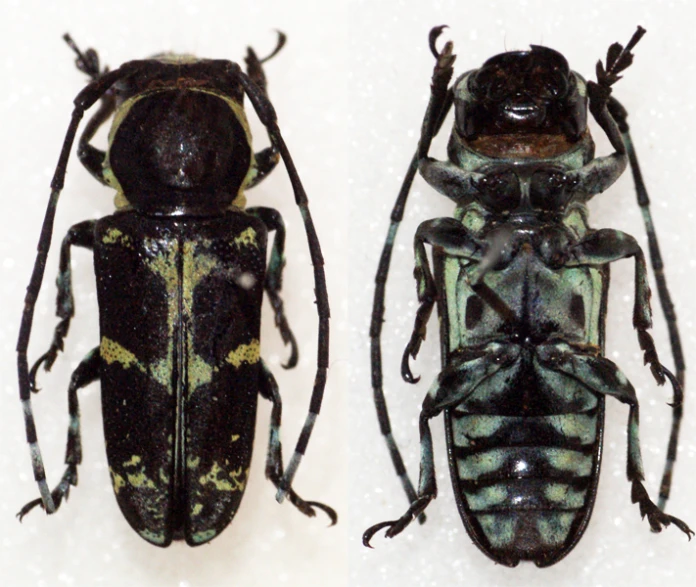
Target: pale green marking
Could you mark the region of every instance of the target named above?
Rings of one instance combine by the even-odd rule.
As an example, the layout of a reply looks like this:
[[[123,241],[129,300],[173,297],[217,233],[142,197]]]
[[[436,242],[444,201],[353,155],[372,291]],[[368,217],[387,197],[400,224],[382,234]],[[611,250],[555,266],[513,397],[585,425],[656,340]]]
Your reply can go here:
[[[572,438],[577,438],[581,444],[586,445],[593,444],[596,438],[597,426],[596,417],[582,414],[565,414],[550,416],[546,418],[551,426],[565,437]]]
[[[156,489],[156,485],[145,473],[145,467],[144,465],[135,472],[131,473],[126,472],[126,477],[130,485],[135,488],[139,488]],[[141,457],[137,455],[134,455],[130,460],[123,463],[123,467],[129,467],[136,468],[142,461]]]
[[[213,528],[209,530],[194,533],[191,537],[192,541],[196,543],[203,543],[208,541],[212,539],[218,533]]]
[[[506,418],[493,415],[478,415],[474,416],[453,420],[453,438],[455,446],[462,447],[467,447],[471,445],[473,440],[483,438],[488,438],[495,434],[506,422]]]
[[[184,314],[188,316],[192,315],[194,293],[203,280],[212,272],[219,267],[219,260],[212,256],[201,253],[201,249],[211,246],[212,242],[206,241],[199,243],[186,241],[183,246],[182,299]],[[191,328],[187,334],[187,370],[188,378],[187,382],[189,396],[199,389],[212,381],[214,368],[195,352],[194,345],[194,334],[193,329],[195,322],[191,321]]]
[[[225,491],[232,492],[244,490],[248,471],[243,471],[241,467],[234,471],[231,471],[225,476],[226,471],[219,466],[217,462],[213,462],[210,472],[200,477],[198,482],[202,485],[212,483],[218,491]]]
[[[200,457],[193,457],[189,456],[188,455],[186,464],[188,469],[194,469],[198,467],[200,463]]]
[[[507,449],[494,449],[478,454],[469,456],[463,459],[458,459],[458,473],[460,478],[466,480],[476,480],[482,475],[494,472],[502,467],[506,459]]]
[[[240,344],[237,348],[230,352],[226,358],[226,362],[230,363],[235,367],[240,367],[242,363],[254,364],[258,362],[260,358],[260,344],[258,339],[252,339],[249,344]]]
[[[214,370],[212,366],[205,362],[201,356],[191,352],[189,353],[188,372],[188,377],[189,393],[193,392],[200,387],[209,384],[212,380]],[[193,348],[193,342],[191,339],[189,342],[189,348]],[[189,332],[189,338],[192,338]]]
[[[167,250],[162,250],[162,242],[152,239],[146,239],[143,246],[149,250],[161,250],[154,258],[148,259],[148,266],[150,270],[164,280],[168,306],[167,310],[168,342],[165,357],[154,362],[149,365],[149,374],[159,383],[165,387],[170,394],[174,393],[172,386],[172,380],[174,349],[174,324],[180,320],[178,304],[178,296],[173,293],[179,290],[179,278],[177,264],[177,256],[179,252],[179,243],[174,240],[167,244]]]
[[[135,474],[127,474],[127,478],[129,483],[132,487],[139,488],[156,489],[155,483],[144,474],[144,466],[141,471]]]
[[[120,489],[126,485],[126,481],[121,475],[117,473],[110,466],[109,470],[112,478],[112,483],[115,494],[118,495]]]
[[[143,538],[150,542],[157,544],[163,544],[165,541],[165,537],[163,532],[157,532],[146,529],[144,530],[140,530],[139,533]]]
[[[131,459],[130,460],[123,463],[123,467],[135,466],[139,464],[142,460],[141,456],[137,455],[133,455]]]
[[[552,448],[548,448],[543,451],[545,456],[550,464],[558,470],[569,471],[573,472],[576,476],[589,476],[592,471],[593,455],[585,455],[576,451],[566,449]]]
[[[141,372],[145,373],[146,369],[137,358],[136,355],[118,343],[106,337],[102,337],[100,347],[100,357],[108,364],[118,363],[122,365],[124,369],[128,369],[133,366],[137,367]]]
[[[470,509],[475,512],[488,509],[494,506],[502,504],[508,499],[508,491],[506,487],[502,485],[494,485],[485,487],[476,492],[471,493],[467,492],[465,493]]]
[[[512,516],[507,516],[495,514],[484,514],[475,516],[479,522],[487,538],[494,547],[503,547],[512,543],[515,538],[515,518]]]
[[[472,205],[463,210],[461,214],[461,222],[467,229],[475,235],[477,235],[482,231],[486,224],[486,220],[484,214],[480,208]]]
[[[258,248],[258,244],[256,239],[257,235],[256,231],[255,231],[251,226],[247,228],[236,237],[235,237],[233,241],[235,245],[240,246],[249,246],[253,247]]]
[[[231,442],[233,443],[237,441],[240,437],[241,436],[237,434],[233,434],[232,436],[231,434]]]
[[[219,265],[219,261],[214,257],[203,254],[198,250],[201,248],[197,242],[186,241],[183,245],[183,269],[182,278],[184,310],[187,314],[191,314],[193,299],[193,294],[198,285]]]
[[[546,499],[558,505],[568,509],[578,509],[584,506],[585,498],[585,491],[578,491],[566,484],[562,483],[548,483],[544,489],[544,494]]]
[[[109,228],[101,239],[104,244],[120,244],[127,248],[132,248],[133,246],[131,237],[129,235],[125,235],[122,231],[116,228]]]
[[[191,511],[191,515],[195,517],[199,515],[203,509],[203,504],[199,503],[195,503]]]
[[[560,513],[548,513],[537,521],[537,528],[544,543],[552,545],[558,545],[563,543],[568,536],[575,514],[571,512],[564,512]]]
[[[149,364],[149,374],[153,379],[166,388],[171,387],[171,362],[168,357],[166,358],[162,358]]]
[[[159,470],[159,477],[161,481],[165,484],[168,484],[170,480],[169,476],[162,467]]]

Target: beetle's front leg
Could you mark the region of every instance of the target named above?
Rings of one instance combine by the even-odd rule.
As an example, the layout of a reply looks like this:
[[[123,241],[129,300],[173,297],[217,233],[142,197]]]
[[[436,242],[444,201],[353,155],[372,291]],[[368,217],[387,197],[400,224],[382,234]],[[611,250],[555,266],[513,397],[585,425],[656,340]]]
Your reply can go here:
[[[429,46],[436,60],[431,82],[431,95],[421,129],[421,136],[418,149],[418,160],[427,157],[433,137],[437,134],[446,114],[451,106],[453,99],[453,91],[448,86],[453,74],[453,67],[456,57],[453,53],[453,44],[449,40],[444,46],[441,52],[436,49],[436,41],[445,26],[440,26],[432,29],[429,35]]]
[[[285,34],[278,30],[278,39],[276,47],[271,54],[264,58],[259,58],[252,47],[247,47],[247,55],[245,59],[247,75],[267,96],[267,81],[265,73],[263,69],[263,64],[276,55],[284,46],[287,38]],[[255,154],[256,174],[252,180],[246,187],[251,188],[259,184],[277,165],[280,159],[280,155],[275,145],[272,145]]]
[[[76,246],[82,247],[92,250],[94,245],[94,233],[95,221],[91,220],[79,223],[71,227],[62,242],[60,254],[59,271],[56,283],[57,287],[56,314],[60,320],[55,329],[52,343],[50,347],[34,364],[30,371],[30,384],[32,391],[38,391],[36,384],[36,374],[42,364],[46,371],[50,370],[57,356],[58,352],[64,349],[64,339],[68,332],[71,320],[74,315],[74,301],[72,292],[71,247]]]
[[[280,437],[280,427],[282,416],[282,402],[277,383],[273,375],[261,359],[260,364],[261,371],[260,376],[260,394],[266,399],[272,402],[272,406],[269,441],[266,464],[266,477],[273,483],[276,488],[280,487],[284,469],[282,455],[282,447]],[[322,510],[330,517],[332,526],[337,522],[337,514],[330,506],[317,502],[304,500],[297,495],[292,487],[287,487],[284,492],[291,503],[307,516],[314,517],[315,513],[314,508]]]
[[[79,405],[77,392],[99,378],[100,355],[98,347],[88,353],[72,374],[68,391],[69,423],[67,439],[65,462],[67,466],[61,480],[54,490],[50,492],[52,503],[47,501],[42,495],[47,491],[44,469],[36,448],[36,433],[30,445],[35,476],[41,490],[42,497],[32,501],[25,505],[17,515],[20,520],[35,506],[40,505],[50,514],[55,512],[59,507],[63,499],[68,497],[70,487],[78,484],[77,467],[81,462],[82,458]],[[31,420],[33,430],[33,414],[29,402],[24,404],[25,418]]]
[[[269,231],[275,231],[271,253],[265,279],[264,287],[274,311],[276,325],[280,332],[284,343],[291,346],[291,353],[287,362],[283,367],[287,369],[295,367],[298,360],[298,349],[296,339],[290,328],[284,311],[284,307],[280,292],[282,288],[282,274],[285,263],[284,251],[285,243],[285,226],[281,215],[276,209],[263,207],[247,208],[248,213],[253,215],[263,221]]]
[[[474,392],[479,385],[503,369],[510,369],[519,358],[519,346],[491,343],[481,347],[468,348],[451,356],[447,365],[430,389],[423,403],[419,420],[419,426],[421,442],[421,458],[419,484],[417,498],[413,501],[404,515],[397,520],[379,523],[366,530],[363,535],[363,544],[369,547],[371,538],[381,529],[388,528],[385,536],[392,538],[401,532],[417,517],[421,515],[428,505],[437,495],[433,448],[429,420],[439,415],[445,410],[462,403]]]

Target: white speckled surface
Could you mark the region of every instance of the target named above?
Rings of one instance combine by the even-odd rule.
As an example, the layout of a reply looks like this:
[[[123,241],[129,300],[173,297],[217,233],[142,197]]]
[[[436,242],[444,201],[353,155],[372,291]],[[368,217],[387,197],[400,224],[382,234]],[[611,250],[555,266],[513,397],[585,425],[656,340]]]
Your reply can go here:
[[[631,503],[624,472],[626,408],[608,403],[604,466],[594,515],[583,540],[565,560],[550,569],[497,567],[474,547],[462,527],[450,489],[441,423],[433,424],[440,496],[429,508],[426,526],[413,525],[391,542],[376,536],[372,552],[361,546],[360,535],[371,524],[400,516],[407,506],[378,430],[371,399],[367,337],[375,271],[394,198],[415,146],[428,94],[433,61],[426,45],[431,26],[449,23],[445,37],[454,40],[459,73],[502,51],[541,43],[563,52],[573,68],[589,78],[611,42],[626,42],[638,23],[649,29],[615,94],[629,110],[634,139],[654,203],[654,211],[688,361],[695,355],[693,286],[696,263],[693,200],[695,50],[692,30],[696,10],[686,1],[423,1],[174,2],[125,0],[107,4],[67,0],[47,9],[41,2],[4,0],[0,58],[0,192],[4,209],[0,217],[0,370],[0,467],[0,573],[4,584],[15,586],[256,586],[407,587],[464,585],[474,587],[669,585],[679,587],[693,584],[695,548],[675,528],[654,536]],[[269,89],[286,139],[306,187],[326,258],[332,311],[332,353],[328,396],[295,487],[307,498],[327,501],[339,511],[340,525],[327,531],[323,519],[307,520],[288,505],[278,506],[263,471],[268,405],[259,414],[258,445],[248,492],[233,526],[209,546],[191,549],[178,544],[164,551],[145,544],[125,523],[112,496],[103,449],[98,385],[81,393],[85,454],[79,485],[59,513],[49,518],[37,511],[18,524],[13,513],[36,494],[17,396],[14,346],[21,308],[50,181],[75,94],[85,84],[60,36],[68,30],[82,48],[93,46],[110,66],[166,50],[241,61],[247,43],[262,53],[275,42],[274,27],[289,34],[288,47],[267,66]],[[435,322],[413,370],[424,377],[417,387],[401,382],[397,370],[416,307],[411,236],[420,221],[451,213],[451,204],[417,179],[395,251],[384,334],[385,382],[395,433],[413,477],[417,477],[418,451],[417,414],[423,397],[439,366]],[[284,288],[289,317],[302,346],[302,363],[296,372],[284,373],[279,366],[286,354],[271,323],[264,328],[263,350],[284,391],[284,439],[288,458],[307,405],[313,372],[315,314],[308,254],[286,176],[281,169],[248,195],[251,202],[278,207],[285,216],[290,239]],[[632,380],[641,400],[642,445],[650,492],[656,494],[669,427],[668,392],[654,387],[631,329],[632,263],[614,266],[607,339],[608,353]],[[50,482],[61,474],[67,416],[65,391],[70,370],[96,342],[96,303],[88,253],[74,255],[78,313],[62,356],[34,404]],[[97,185],[73,158],[57,219],[56,244],[71,223],[110,213],[111,193]],[[687,406],[670,510],[696,526],[696,404],[687,388]],[[645,240],[629,177],[592,202],[592,221],[596,227],[617,227]],[[53,327],[53,282],[58,255],[52,250],[32,341],[32,358],[42,352]],[[664,325],[656,311],[656,341],[666,363],[670,364]],[[443,158],[448,123],[432,154]],[[267,144],[259,123],[253,126],[258,147]],[[608,152],[608,142],[595,130],[599,154]]]

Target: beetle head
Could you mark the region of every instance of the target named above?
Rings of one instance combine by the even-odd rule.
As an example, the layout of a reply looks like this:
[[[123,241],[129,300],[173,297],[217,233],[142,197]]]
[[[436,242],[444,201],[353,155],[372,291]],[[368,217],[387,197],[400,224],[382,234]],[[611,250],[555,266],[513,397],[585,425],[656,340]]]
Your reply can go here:
[[[563,150],[583,136],[587,126],[587,100],[584,80],[570,70],[566,59],[557,51],[544,47],[532,45],[530,51],[507,52],[490,58],[481,68],[464,75],[455,86],[456,132],[474,149],[500,151],[516,150],[514,144],[525,144],[521,151],[532,149],[528,156],[545,156],[534,148],[545,149],[551,141],[554,150]]]

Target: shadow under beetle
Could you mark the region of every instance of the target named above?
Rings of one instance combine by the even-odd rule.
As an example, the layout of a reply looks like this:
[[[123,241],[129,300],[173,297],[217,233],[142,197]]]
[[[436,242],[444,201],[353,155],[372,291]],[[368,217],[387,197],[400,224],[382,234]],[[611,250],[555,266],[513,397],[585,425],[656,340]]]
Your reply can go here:
[[[450,84],[455,57],[449,41],[440,53],[434,45],[444,26],[430,32],[430,47],[436,59],[430,96],[418,147],[395,204],[377,275],[371,326],[373,389],[380,427],[411,506],[400,519],[373,525],[362,536],[365,546],[381,528],[389,538],[401,533],[415,517],[425,521],[424,510],[437,493],[429,420],[444,412],[451,477],[461,519],[475,544],[494,561],[511,567],[528,560],[543,568],[557,562],[574,548],[587,526],[594,503],[600,467],[605,397],[613,397],[629,406],[627,475],[632,487],[631,498],[655,532],[673,523],[691,538],[692,530],[682,521],[663,512],[669,493],[682,412],[684,363],[673,307],[667,289],[645,188],[630,137],[626,110],[611,95],[611,87],[632,61],[631,50],[645,32],[640,26],[626,47],[616,43],[609,48],[605,65],[597,64],[597,82],[587,81],[571,70],[562,54],[545,47],[500,54]],[[455,217],[431,219],[420,224],[414,239],[418,308],[413,333],[403,355],[401,371],[406,382],[415,383],[408,361],[417,356],[433,307],[437,303],[440,325],[442,370],[423,401],[419,422],[421,442],[420,477],[416,493],[393,438],[382,385],[381,337],[386,283],[394,241],[416,169],[432,187],[456,203]],[[658,508],[645,490],[639,443],[638,404],[634,388],[616,365],[603,355],[610,262],[632,257],[636,268],[633,322],[645,360],[659,385],[669,379],[674,389],[672,430]],[[649,238],[651,258],[668,326],[677,376],[660,364],[651,336],[650,293],[644,254],[633,237],[613,229],[594,230],[588,226],[586,202],[612,185],[630,163]],[[447,163],[428,157],[431,142],[454,105],[455,123],[449,141]],[[608,137],[615,153],[597,158],[587,125],[587,108]],[[433,268],[429,265],[425,244],[432,246]]]
[[[286,497],[303,513],[312,517],[318,507],[336,523],[337,515],[329,506],[299,498],[291,484],[321,405],[328,365],[328,302],[321,250],[302,185],[278,127],[275,112],[268,98],[262,64],[281,49],[286,38],[280,33],[277,48],[264,60],[248,48],[246,73],[234,62],[168,54],[126,63],[114,71],[101,70],[95,50],[80,52],[68,36],[64,37],[77,54],[76,66],[93,79],[78,95],[56,171],[26,299],[17,348],[20,392],[34,472],[42,496],[21,509],[19,519],[38,504],[52,514],[76,483],[81,451],[77,390],[100,379],[107,454],[115,496],[128,523],[147,541],[160,547],[182,539],[192,546],[206,543],[219,534],[233,519],[245,490],[251,457],[258,394],[273,403],[265,474],[278,489],[278,501]],[[270,299],[282,338],[292,349],[286,368],[297,363],[297,346],[286,319],[280,297],[285,231],[279,211],[263,207],[245,208],[245,190],[258,184],[283,158],[305,226],[313,266],[319,319],[317,372],[307,419],[288,469],[283,471],[280,437],[281,400],[275,379],[259,355],[261,304],[264,290]],[[69,254],[73,245],[93,250],[100,312],[100,344],[86,356],[72,374],[68,392],[70,417],[65,473],[54,491],[49,490],[39,449],[30,399],[38,368],[50,369],[63,345],[74,312]],[[73,225],[62,242],[58,280],[57,313],[59,320],[50,349],[28,370],[27,351],[35,305],[41,287],[57,204],[76,131],[84,112],[100,99],[100,105],[79,139],[78,157],[95,179],[118,190],[114,215]],[[243,102],[245,93],[268,132],[272,146],[254,154]],[[113,115],[106,153],[89,144],[95,133]],[[268,268],[266,264],[267,238],[275,230]]]

